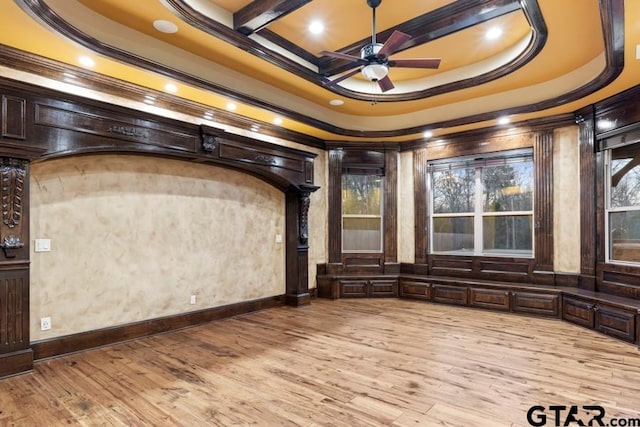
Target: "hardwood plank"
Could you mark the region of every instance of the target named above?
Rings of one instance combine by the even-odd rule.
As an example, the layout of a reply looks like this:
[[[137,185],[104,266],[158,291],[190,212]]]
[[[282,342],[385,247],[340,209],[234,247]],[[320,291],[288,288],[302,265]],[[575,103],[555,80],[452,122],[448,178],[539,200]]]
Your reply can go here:
[[[636,347],[556,319],[534,318],[407,300],[361,299],[328,301],[318,300],[302,308],[279,307],[187,329],[35,363],[34,373],[0,380],[0,425],[244,425],[361,426],[476,425],[527,426],[526,412],[532,405],[602,405],[609,417],[636,417],[640,401],[640,358]]]

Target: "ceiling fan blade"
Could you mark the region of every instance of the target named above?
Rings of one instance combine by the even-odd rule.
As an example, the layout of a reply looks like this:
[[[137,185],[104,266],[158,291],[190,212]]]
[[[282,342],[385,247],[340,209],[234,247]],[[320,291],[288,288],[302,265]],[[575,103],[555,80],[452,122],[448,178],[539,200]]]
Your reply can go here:
[[[439,67],[441,60],[440,58],[417,58],[415,59],[404,59],[392,60],[388,61],[388,65],[391,67],[418,68],[436,69]]]
[[[395,52],[398,48],[408,40],[413,37],[409,35],[396,30],[392,34],[387,40],[377,55],[380,56],[388,56]]]
[[[358,68],[346,73],[339,77],[327,83],[328,86],[333,86],[342,81],[362,71]]]
[[[363,64],[367,62],[365,61],[359,57],[339,52],[327,51],[322,51],[321,50],[320,55],[341,59],[358,63],[359,64]]]
[[[385,92],[394,88],[395,87],[389,77],[390,76],[385,76],[385,77],[377,81],[378,84],[382,91],[383,92]]]

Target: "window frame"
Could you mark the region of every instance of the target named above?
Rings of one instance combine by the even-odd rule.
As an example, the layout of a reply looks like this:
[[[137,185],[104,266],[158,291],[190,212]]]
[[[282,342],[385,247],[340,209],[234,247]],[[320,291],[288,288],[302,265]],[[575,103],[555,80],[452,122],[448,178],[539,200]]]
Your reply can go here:
[[[535,259],[535,164],[533,156],[533,150],[527,148],[500,152],[482,156],[467,156],[444,159],[428,162],[427,167],[427,180],[426,184],[429,225],[428,248],[428,253],[434,255],[475,256]],[[488,167],[515,163],[530,162],[532,167],[531,176],[531,210],[507,211],[485,211],[483,200],[484,193],[483,170]],[[440,170],[465,168],[474,168],[474,208],[471,212],[448,213],[434,213],[433,172]],[[501,216],[517,217],[521,216],[530,218],[531,230],[531,249],[524,251],[502,250],[493,250],[485,251],[484,246],[484,219],[488,217],[499,217]],[[435,234],[434,219],[439,218],[466,218],[473,218],[474,246],[472,251],[453,250],[447,251],[434,251]]]
[[[378,172],[364,173],[355,173],[346,171],[341,174],[341,203],[340,219],[341,235],[340,248],[342,253],[349,254],[380,254],[384,252],[384,218],[385,196],[385,178],[384,174]],[[380,178],[380,211],[379,215],[373,214],[345,214],[344,210],[344,199],[342,199],[342,195],[344,190],[343,183],[344,177],[347,175],[375,176]],[[344,225],[345,218],[379,218],[380,228],[379,230],[380,234],[379,249],[375,250],[346,250],[344,244],[345,240]]]
[[[637,262],[613,259],[612,235],[610,227],[610,214],[620,212],[640,212],[640,205],[632,206],[612,207],[612,190],[611,179],[613,150],[626,146],[638,144],[640,148],[640,141],[625,143],[608,146],[604,149],[604,173],[605,177],[604,182],[604,214],[605,248],[605,262],[611,264],[626,266],[640,267],[640,261]]]

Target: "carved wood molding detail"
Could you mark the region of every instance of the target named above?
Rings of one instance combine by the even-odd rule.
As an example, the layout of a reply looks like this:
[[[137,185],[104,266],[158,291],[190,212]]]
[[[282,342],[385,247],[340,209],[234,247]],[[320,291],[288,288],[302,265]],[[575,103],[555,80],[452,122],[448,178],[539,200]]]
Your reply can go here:
[[[23,206],[23,201],[25,189],[27,162],[26,160],[7,158],[0,159],[0,175],[1,185],[0,185],[3,229],[2,238],[0,245],[3,249],[7,257],[13,258],[15,255],[10,251],[24,247],[21,237]]]

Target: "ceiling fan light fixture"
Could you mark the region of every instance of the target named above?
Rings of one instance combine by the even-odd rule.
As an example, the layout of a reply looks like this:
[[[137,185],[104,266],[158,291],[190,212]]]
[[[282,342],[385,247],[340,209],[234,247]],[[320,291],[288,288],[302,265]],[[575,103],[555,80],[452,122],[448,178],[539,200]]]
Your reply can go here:
[[[384,64],[377,63],[373,63],[367,65],[363,67],[361,71],[364,77],[371,81],[378,81],[386,77],[389,71],[388,65]]]

